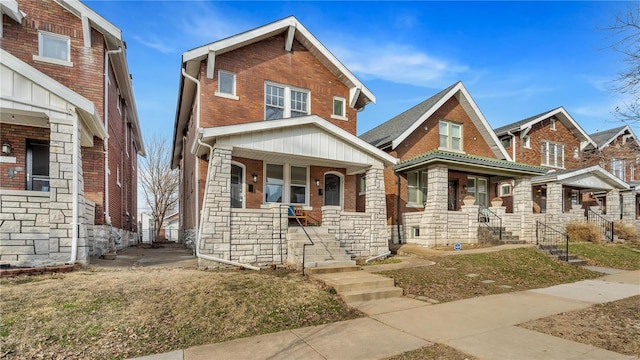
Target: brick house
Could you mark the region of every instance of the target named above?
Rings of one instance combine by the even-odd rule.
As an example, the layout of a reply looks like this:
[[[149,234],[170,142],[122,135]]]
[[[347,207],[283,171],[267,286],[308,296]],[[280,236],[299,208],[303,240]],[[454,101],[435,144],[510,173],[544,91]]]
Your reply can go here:
[[[547,173],[532,179],[532,195],[534,211],[537,218],[554,227],[563,229],[567,222],[584,217],[590,209],[600,211],[605,209],[602,205],[608,204],[606,211],[611,217],[618,217],[622,208],[620,196],[621,192],[628,192],[629,185],[600,166],[600,162],[594,160],[595,154],[600,152],[599,144],[592,139],[563,107],[555,109],[497,128],[496,133],[512,156],[521,162],[546,167]]]
[[[87,264],[91,255],[99,256],[107,250],[110,239],[124,246],[136,238],[137,182],[137,155],[145,155],[121,31],[82,3],[50,0],[33,1],[21,0],[3,0],[1,5],[0,60],[2,84],[0,91],[0,141],[3,145],[0,160],[0,262],[15,266],[36,266],[78,262]]]
[[[230,264],[252,268],[267,264],[290,262],[300,264],[301,243],[309,241],[288,223],[293,210],[299,211],[304,220],[318,226],[306,227],[316,243],[334,244],[324,247],[336,252],[306,260],[307,267],[351,262],[351,256],[368,257],[388,253],[383,173],[384,167],[394,163],[396,159],[355,137],[357,112],[376,99],[374,95],[293,16],[266,25],[183,53],[179,91],[174,132],[172,167],[180,169],[180,226],[182,241],[194,241],[200,267],[216,267]]]
[[[396,241],[415,243],[431,246],[453,242],[478,242],[479,221],[490,215],[494,219],[503,218],[502,226],[522,240],[531,241],[530,222],[523,220],[531,215],[530,177],[543,173],[543,168],[513,162],[473,100],[462,82],[457,82],[435,95],[360,136],[360,138],[399,159],[399,164],[385,168],[385,183],[388,214],[387,222]],[[510,214],[506,210],[506,206],[491,203],[491,199],[499,196],[500,192],[514,194]],[[469,204],[465,204],[465,197],[472,197]]]

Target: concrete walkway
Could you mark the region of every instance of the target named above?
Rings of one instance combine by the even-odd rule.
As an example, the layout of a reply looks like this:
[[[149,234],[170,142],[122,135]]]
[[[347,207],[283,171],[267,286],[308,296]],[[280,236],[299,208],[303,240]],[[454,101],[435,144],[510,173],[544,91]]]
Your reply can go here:
[[[631,359],[635,358],[525,329],[515,326],[520,323],[563,312],[582,309],[598,303],[609,302],[640,294],[640,270],[607,275],[601,278],[539,289],[480,297],[433,305],[429,303],[407,298],[393,298],[351,304],[365,313],[370,317],[240,339],[138,358],[138,360],[264,359],[380,359],[436,343],[442,343],[474,356],[485,359]]]

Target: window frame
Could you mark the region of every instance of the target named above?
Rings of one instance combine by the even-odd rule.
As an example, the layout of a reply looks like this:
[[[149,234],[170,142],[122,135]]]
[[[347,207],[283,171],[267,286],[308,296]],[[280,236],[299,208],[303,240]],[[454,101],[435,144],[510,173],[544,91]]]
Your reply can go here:
[[[264,86],[264,95],[263,99],[264,111],[264,120],[267,121],[285,119],[311,115],[311,92],[310,90],[268,81],[265,81]],[[282,112],[283,114],[281,118],[277,118],[267,119],[267,107],[269,106],[279,108],[279,106],[267,104],[267,91],[268,87],[273,87],[283,89],[283,103]],[[306,113],[303,115],[292,116],[292,112],[302,113],[302,111],[294,110],[292,104],[293,99],[292,92],[302,93],[306,95]]]
[[[550,130],[556,131],[557,130],[556,125],[556,120],[555,118],[551,118],[550,121]]]
[[[288,186],[289,192],[288,196],[289,200],[289,204],[304,205],[309,204],[309,193],[310,195],[309,186],[310,188],[309,179],[309,166],[288,165],[289,172],[288,177],[289,182]],[[306,170],[305,171],[305,177],[303,185],[299,184],[294,184],[292,174],[293,176],[293,169],[294,167]],[[293,196],[293,190],[294,185],[296,187],[304,188],[304,202],[294,202],[292,198]]]
[[[612,158],[610,164],[611,174],[615,176],[623,181],[625,181],[626,169],[626,163],[625,159]]]
[[[333,96],[332,107],[332,113],[331,117],[332,119],[343,120],[348,120],[346,116],[346,99],[343,97],[337,96]],[[341,110],[342,114],[338,114],[335,112],[336,106],[336,101],[340,101],[341,103]]]
[[[285,163],[279,163],[265,162],[263,170],[263,181],[264,197],[263,204],[277,203],[288,204],[292,204],[305,206],[309,206],[310,202],[310,167],[301,165]],[[269,165],[282,167],[282,179],[277,179],[282,181],[282,184],[272,183],[274,184],[269,183],[269,178],[267,175],[267,170]],[[268,185],[281,186],[281,201],[268,201],[266,196],[267,194],[266,190]],[[297,184],[293,184],[292,177],[292,167],[303,168],[305,169],[305,185]],[[292,202],[292,186],[301,187],[305,187],[305,199],[304,203]],[[289,200],[286,203],[285,200]]]
[[[237,95],[237,74],[232,72],[219,69],[218,72],[217,82],[218,84],[216,91],[214,93],[215,96],[229,99],[234,100],[239,100],[239,97]],[[231,77],[232,85],[231,83],[232,89],[232,93],[228,93],[221,90],[222,76],[220,75],[230,75]]]
[[[428,195],[428,171],[415,171],[407,172],[407,207],[416,208],[424,208],[425,206],[426,199]],[[413,186],[410,181],[410,176],[415,176],[416,183]],[[410,201],[411,192],[415,191],[415,201]]]
[[[73,67],[73,62],[71,62],[71,38],[68,36],[45,31],[39,30],[38,33],[38,55],[33,55],[33,60],[37,61],[44,62],[71,67]],[[45,39],[55,39],[62,40],[66,42],[66,59],[59,58],[55,57],[45,56],[44,51]]]
[[[526,135],[522,137],[523,148],[530,149],[531,149],[531,140],[529,135]]]
[[[448,120],[441,119],[439,122],[439,150],[442,150],[454,152],[464,152],[463,139],[463,124],[455,122]],[[453,141],[452,130],[454,126],[460,127],[459,134],[460,132],[459,141],[460,147],[461,148],[457,149],[452,146]],[[442,134],[441,129],[441,124],[446,124],[447,128],[446,134]],[[446,144],[444,147],[442,144],[442,137],[446,135]]]
[[[500,196],[512,196],[512,188],[511,184],[501,184],[500,187]],[[505,192],[505,188],[508,188],[508,191]]]
[[[559,143],[543,140],[541,143],[541,165],[554,168],[564,169],[565,161],[564,149],[565,147],[563,143]],[[554,162],[553,165],[550,161],[552,152],[551,147],[553,147],[553,154]],[[558,160],[562,161],[560,165],[558,165]],[[543,151],[543,147],[545,147],[547,151]],[[558,151],[560,147],[560,151]]]

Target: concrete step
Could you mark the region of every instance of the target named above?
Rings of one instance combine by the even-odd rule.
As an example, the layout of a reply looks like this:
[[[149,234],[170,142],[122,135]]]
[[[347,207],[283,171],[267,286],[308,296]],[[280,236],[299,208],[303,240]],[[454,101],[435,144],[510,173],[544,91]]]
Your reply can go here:
[[[310,268],[306,270],[308,274],[320,274],[335,273],[352,272],[356,272],[361,271],[361,267],[354,265],[347,265],[345,266],[336,266],[318,267]]]
[[[336,253],[335,249],[340,249],[338,248],[331,249],[320,247],[307,246],[305,251],[303,248],[294,248],[292,249],[293,253],[297,256],[302,256],[303,252],[308,256],[309,255],[324,255]]]
[[[346,255],[337,255],[311,255],[305,256],[305,267],[309,267],[309,264],[313,263],[332,262],[332,261],[347,262],[351,263],[352,261],[350,256]]]
[[[582,259],[571,259],[567,262],[570,264],[576,266],[582,266],[587,265],[587,261]]]
[[[334,261],[330,260],[320,261],[307,261],[305,258],[305,268],[321,268],[325,267],[329,268],[347,266],[355,266],[356,262],[352,260]]]
[[[339,241],[335,240],[335,238],[327,239],[312,238],[313,243],[317,246],[322,246],[328,248],[337,248],[341,247]],[[306,246],[309,247],[311,243],[309,239],[287,239],[291,248],[302,248],[304,244],[310,244]]]
[[[359,290],[339,293],[346,303],[351,303],[355,302],[382,299],[395,297],[399,297],[403,295],[403,289],[396,287],[385,287],[372,290]]]
[[[315,277],[336,289],[339,293],[371,289],[394,287],[394,279],[379,275],[361,271],[357,272],[331,273],[318,275]]]

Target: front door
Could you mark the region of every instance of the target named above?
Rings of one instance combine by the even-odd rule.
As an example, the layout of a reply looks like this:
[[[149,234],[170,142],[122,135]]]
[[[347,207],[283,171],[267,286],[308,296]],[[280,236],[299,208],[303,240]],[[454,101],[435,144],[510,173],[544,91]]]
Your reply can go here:
[[[332,174],[326,174],[324,183],[325,187],[324,192],[324,205],[341,206],[341,179],[338,175]]]
[[[244,196],[243,187],[244,189],[244,180],[243,171],[242,167],[231,164],[231,208],[243,208]]]
[[[458,190],[458,181],[456,180],[449,180],[448,185],[448,210],[451,211],[457,211],[458,195],[457,196]]]

